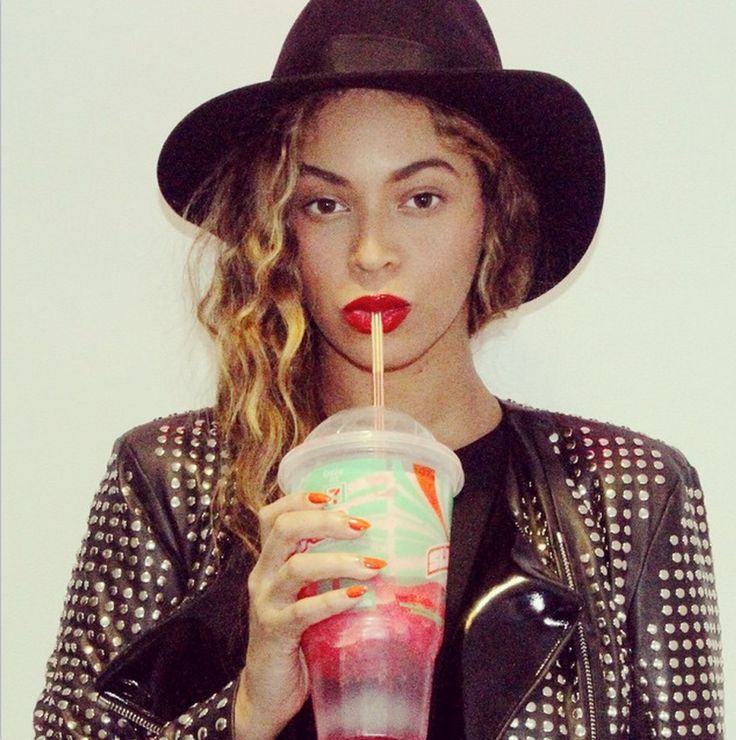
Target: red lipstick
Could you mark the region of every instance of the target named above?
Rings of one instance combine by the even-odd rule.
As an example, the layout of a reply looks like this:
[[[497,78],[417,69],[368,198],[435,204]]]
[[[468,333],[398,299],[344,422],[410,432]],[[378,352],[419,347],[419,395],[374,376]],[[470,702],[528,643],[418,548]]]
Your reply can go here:
[[[342,310],[346,321],[359,332],[370,335],[371,329],[371,313],[381,313],[383,332],[389,333],[398,327],[408,315],[411,309],[410,304],[403,299],[389,294],[379,294],[381,295],[363,296],[345,305]]]

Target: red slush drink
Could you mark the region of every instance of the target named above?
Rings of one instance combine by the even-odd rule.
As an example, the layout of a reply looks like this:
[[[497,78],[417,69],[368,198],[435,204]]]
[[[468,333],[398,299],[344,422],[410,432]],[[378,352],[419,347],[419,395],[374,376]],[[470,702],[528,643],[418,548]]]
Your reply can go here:
[[[442,616],[444,604],[444,586],[434,582],[398,586],[379,576],[370,583],[377,604],[371,609],[357,609],[340,614],[312,626],[303,635],[302,642],[310,672],[313,702],[320,737],[329,740],[347,740],[351,738],[380,738],[400,740],[425,740],[434,663],[442,638]],[[353,728],[363,734],[348,734]]]

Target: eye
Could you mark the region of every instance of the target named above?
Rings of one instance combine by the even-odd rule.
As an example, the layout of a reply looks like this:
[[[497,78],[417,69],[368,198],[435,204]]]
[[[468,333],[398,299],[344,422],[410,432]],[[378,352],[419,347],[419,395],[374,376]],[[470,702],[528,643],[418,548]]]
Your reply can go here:
[[[347,207],[343,203],[331,198],[316,198],[305,204],[304,209],[309,215],[316,216],[329,215],[342,212],[347,211]]]
[[[440,196],[431,192],[420,192],[409,198],[403,205],[411,209],[426,210],[436,207],[442,200]]]

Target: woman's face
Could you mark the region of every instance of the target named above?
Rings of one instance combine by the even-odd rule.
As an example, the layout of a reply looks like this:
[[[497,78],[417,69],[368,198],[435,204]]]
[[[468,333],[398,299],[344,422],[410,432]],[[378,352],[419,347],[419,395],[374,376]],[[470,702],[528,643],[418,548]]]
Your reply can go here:
[[[300,155],[300,174],[290,212],[290,225],[296,237],[306,305],[320,333],[323,353],[334,353],[361,367],[371,367],[370,313],[381,312],[385,334],[384,357],[386,369],[397,369],[445,353],[455,352],[468,341],[467,300],[481,250],[484,216],[479,177],[471,156],[451,149],[437,136],[429,111],[421,102],[374,90],[350,90],[324,105],[306,128]]]

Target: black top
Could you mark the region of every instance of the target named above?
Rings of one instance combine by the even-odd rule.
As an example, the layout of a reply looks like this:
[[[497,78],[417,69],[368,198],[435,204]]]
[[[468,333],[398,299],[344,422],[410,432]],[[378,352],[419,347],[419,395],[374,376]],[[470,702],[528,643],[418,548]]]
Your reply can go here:
[[[490,586],[502,580],[509,568],[510,554],[514,539],[514,524],[508,506],[501,496],[508,466],[509,448],[507,425],[502,421],[494,430],[456,452],[462,464],[465,475],[465,484],[455,500],[451,532],[450,561],[448,576],[448,601],[445,637],[436,662],[432,704],[429,726],[429,740],[442,740],[451,737],[458,740],[463,737],[461,663],[462,622],[464,614],[453,613],[453,605],[463,602],[473,604],[476,595],[486,592]],[[453,548],[453,543],[462,541],[477,527],[482,527],[481,543],[473,563],[468,563],[471,576],[461,594],[456,575],[461,564],[456,555],[463,548]],[[480,496],[487,501],[483,516],[464,516],[464,511],[470,510],[470,500]],[[482,567],[472,567],[479,562],[483,563]],[[477,514],[477,507],[471,508]]]

